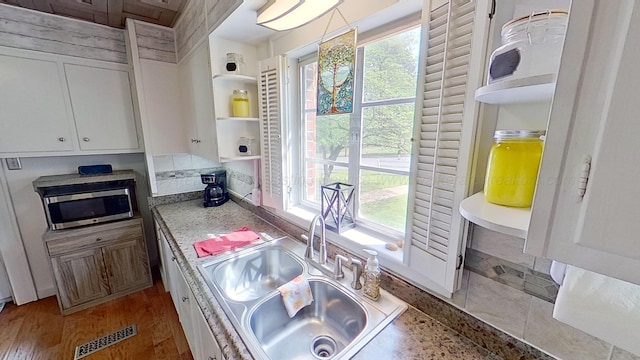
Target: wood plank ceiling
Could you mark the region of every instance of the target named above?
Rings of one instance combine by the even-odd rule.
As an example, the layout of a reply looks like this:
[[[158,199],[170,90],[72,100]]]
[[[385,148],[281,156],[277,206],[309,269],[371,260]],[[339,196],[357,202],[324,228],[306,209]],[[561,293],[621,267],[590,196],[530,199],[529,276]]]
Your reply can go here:
[[[172,27],[188,0],[0,0],[3,3],[58,15],[97,23],[120,29],[124,28],[126,18],[131,18],[168,27]]]

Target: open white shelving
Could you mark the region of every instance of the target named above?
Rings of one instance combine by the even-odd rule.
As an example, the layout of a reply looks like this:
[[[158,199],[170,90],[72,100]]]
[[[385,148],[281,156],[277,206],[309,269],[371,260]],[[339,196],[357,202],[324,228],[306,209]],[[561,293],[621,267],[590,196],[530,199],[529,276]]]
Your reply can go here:
[[[261,159],[261,155],[252,155],[250,156],[246,156],[226,157],[220,157],[220,161],[221,163],[235,161],[255,160],[257,160]]]
[[[486,201],[483,192],[479,192],[467,198],[460,203],[459,211],[464,218],[482,227],[502,233],[521,238],[526,238],[528,230],[531,212],[531,208],[515,208],[497,205],[490,203]]]
[[[219,117],[215,120],[222,121],[260,121],[260,118],[246,117]]]
[[[257,83],[257,78],[254,76],[243,75],[235,74],[215,74],[217,75],[213,75],[213,79],[216,80],[232,80],[246,82],[253,83]]]
[[[261,159],[260,152],[260,138],[261,132],[258,103],[257,78],[254,76],[222,73],[213,76],[214,102],[216,115],[217,141],[219,152],[219,161],[223,163],[237,161],[243,161]],[[249,117],[236,117],[232,116],[232,108],[229,101],[234,90],[240,89],[247,90],[250,104]],[[241,155],[238,151],[238,142],[243,137],[255,139],[255,146],[252,150],[253,155]]]
[[[556,74],[545,74],[532,77],[500,81],[477,89],[475,93],[475,99],[480,102],[491,104],[501,104],[524,103],[544,101],[552,99],[555,90],[556,80]]]

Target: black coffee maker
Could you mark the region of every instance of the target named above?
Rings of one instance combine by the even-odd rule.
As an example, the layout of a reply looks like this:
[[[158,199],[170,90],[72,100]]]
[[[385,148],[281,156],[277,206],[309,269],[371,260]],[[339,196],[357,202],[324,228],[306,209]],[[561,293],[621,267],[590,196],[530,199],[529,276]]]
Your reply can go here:
[[[226,170],[214,170],[212,172],[201,174],[201,179],[202,183],[207,185],[204,191],[204,207],[212,207],[221,205],[230,199],[229,198],[226,182]]]

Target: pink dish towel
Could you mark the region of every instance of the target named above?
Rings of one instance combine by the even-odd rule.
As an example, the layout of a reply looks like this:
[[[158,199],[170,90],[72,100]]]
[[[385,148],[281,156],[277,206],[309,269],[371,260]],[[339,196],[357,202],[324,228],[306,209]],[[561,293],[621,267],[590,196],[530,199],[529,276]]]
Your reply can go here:
[[[194,247],[199,258],[212,255],[216,255],[241,247],[248,245],[260,239],[259,235],[247,227],[243,227],[229,234],[218,237],[205,240],[194,243]]]
[[[281,294],[285,307],[290,318],[293,318],[297,313],[300,310],[313,302],[313,296],[308,281],[303,278],[301,274],[289,282],[277,288]]]

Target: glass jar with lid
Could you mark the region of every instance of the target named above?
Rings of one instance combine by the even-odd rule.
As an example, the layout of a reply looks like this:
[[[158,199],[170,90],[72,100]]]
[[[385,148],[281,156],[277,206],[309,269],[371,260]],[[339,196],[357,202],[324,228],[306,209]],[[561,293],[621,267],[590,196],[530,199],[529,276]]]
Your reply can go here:
[[[495,204],[513,207],[525,208],[531,206],[536,185],[538,172],[543,148],[543,142],[542,137],[546,131],[540,130],[536,131],[526,130],[497,130],[494,135],[494,142],[490,152],[485,180],[484,194],[487,201]]]
[[[245,118],[250,116],[250,112],[248,92],[245,90],[234,90],[231,98],[232,112],[232,117],[245,117]]]
[[[500,81],[524,78],[549,74],[556,74],[559,68],[560,60],[565,37],[568,19],[568,11],[563,9],[535,12],[529,15],[516,18],[504,24],[501,31],[502,45],[493,52],[490,59],[488,84]]]

